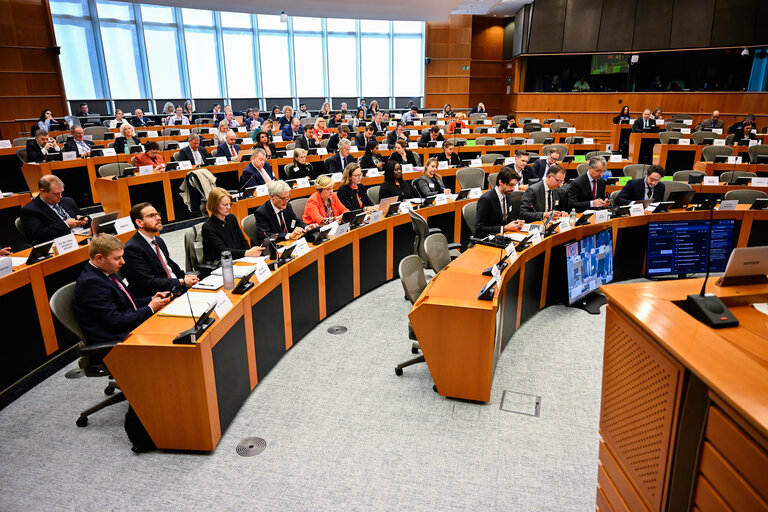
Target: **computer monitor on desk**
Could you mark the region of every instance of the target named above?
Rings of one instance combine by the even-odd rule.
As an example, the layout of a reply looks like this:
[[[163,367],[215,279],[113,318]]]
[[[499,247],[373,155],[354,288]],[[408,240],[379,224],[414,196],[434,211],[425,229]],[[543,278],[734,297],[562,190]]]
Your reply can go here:
[[[650,277],[672,275],[684,276],[688,274],[707,272],[707,259],[709,259],[711,272],[723,272],[733,247],[735,219],[717,219],[712,221],[711,232],[708,220],[655,222],[648,223],[648,234],[646,262],[647,266],[646,275]],[[706,241],[710,240],[709,247]]]

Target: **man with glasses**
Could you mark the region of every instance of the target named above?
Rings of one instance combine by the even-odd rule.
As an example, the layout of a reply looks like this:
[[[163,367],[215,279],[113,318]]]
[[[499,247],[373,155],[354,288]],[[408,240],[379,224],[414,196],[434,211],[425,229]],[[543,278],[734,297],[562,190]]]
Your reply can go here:
[[[90,226],[90,219],[81,212],[73,199],[68,197],[63,197],[64,185],[60,179],[53,175],[43,175],[38,182],[39,192],[38,196],[24,206],[20,212],[21,223],[28,241],[35,245],[75,232],[79,228],[84,228]]]
[[[240,189],[255,187],[259,185],[267,184],[274,180],[275,178],[270,165],[266,160],[266,152],[261,148],[257,148],[252,151],[249,165],[244,169],[240,179]]]
[[[198,277],[192,274],[186,275],[171,258],[165,242],[158,236],[163,227],[161,216],[149,202],[144,202],[133,206],[130,212],[130,216],[137,230],[133,237],[125,244],[124,251],[125,266],[121,269],[128,282],[128,288],[132,295],[139,297],[152,296],[157,292],[168,291],[180,294],[185,288],[189,288],[198,283]]]
[[[78,157],[89,157],[92,150],[95,146],[93,142],[84,138],[84,129],[80,126],[74,126],[72,129],[72,138],[66,141],[62,152],[75,152]]]
[[[600,156],[591,157],[587,172],[573,181],[568,188],[568,204],[578,212],[582,212],[588,209],[601,208],[608,207],[610,203],[606,199],[606,181],[601,178],[606,169],[606,161],[604,157]]]
[[[560,150],[557,148],[550,148],[546,158],[539,158],[531,166],[533,173],[525,173],[522,175],[524,184],[528,185],[542,180],[547,174],[551,166],[556,165],[556,164],[560,158]]]
[[[290,186],[282,180],[275,180],[268,184],[269,201],[260,206],[254,213],[257,230],[257,242],[261,243],[267,236],[277,235],[276,241],[291,240],[297,239],[305,232],[306,224],[296,216],[292,208],[288,207],[290,199]]]
[[[560,186],[565,182],[566,172],[560,165],[554,164],[549,169],[544,179],[528,187],[523,196],[520,211],[520,217],[527,222],[543,221],[551,215],[553,219],[568,216],[567,192]]]
[[[655,202],[663,201],[665,189],[664,183],[661,182],[661,178],[665,175],[665,171],[663,167],[659,165],[650,165],[647,169],[644,177],[635,179],[628,181],[616,198],[615,203],[620,206],[627,205],[634,201],[639,201],[651,199]]]

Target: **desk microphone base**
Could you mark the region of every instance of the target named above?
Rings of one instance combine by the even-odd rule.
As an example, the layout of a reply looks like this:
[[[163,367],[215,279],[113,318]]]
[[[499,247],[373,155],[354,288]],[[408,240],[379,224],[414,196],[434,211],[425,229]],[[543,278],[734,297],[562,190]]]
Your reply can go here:
[[[687,296],[683,309],[689,314],[698,320],[713,328],[735,327],[739,325],[739,321],[735,317],[719,298],[713,295],[706,295],[695,294]]]
[[[209,318],[200,326],[191,328],[180,333],[173,341],[174,344],[183,344],[194,345],[199,337],[214,323],[215,319]]]

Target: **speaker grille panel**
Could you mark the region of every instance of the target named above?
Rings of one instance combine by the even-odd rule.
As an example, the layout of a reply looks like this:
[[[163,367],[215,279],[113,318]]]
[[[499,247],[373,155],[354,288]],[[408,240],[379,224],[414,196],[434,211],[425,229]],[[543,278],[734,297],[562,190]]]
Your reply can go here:
[[[678,406],[681,371],[677,366],[652,345],[650,341],[609,306],[606,323],[606,331],[601,419],[601,432],[615,456],[652,509],[659,509],[662,502],[666,481],[668,477],[668,463],[675,415]]]

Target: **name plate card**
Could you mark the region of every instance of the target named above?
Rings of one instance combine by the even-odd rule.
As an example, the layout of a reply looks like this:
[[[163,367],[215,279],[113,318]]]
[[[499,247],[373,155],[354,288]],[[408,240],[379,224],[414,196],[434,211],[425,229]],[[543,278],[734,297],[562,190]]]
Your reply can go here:
[[[438,164],[438,170],[447,169],[448,169],[449,165],[448,166],[448,161],[439,161]]]
[[[530,240],[531,246],[534,246],[541,242],[541,240],[542,240],[540,231],[537,229],[531,233],[531,238]]]
[[[681,128],[680,131],[683,134],[689,134],[691,133],[691,129],[689,128]]]
[[[188,129],[181,129],[180,131],[180,135],[183,136],[189,136],[190,134],[190,130]]]
[[[10,257],[0,257],[0,277],[2,277],[12,273],[13,269],[12,258]]]
[[[702,184],[705,185],[719,185],[719,177],[717,176],[703,176],[703,179]]]
[[[380,176],[380,172],[379,172],[378,168],[369,168],[366,173],[366,177],[376,177]]]
[[[656,125],[661,126],[665,125],[665,120],[663,119],[656,119],[655,122]]]
[[[487,132],[489,134],[496,134],[497,132],[496,128],[489,128]]]
[[[507,254],[509,263],[510,263],[514,262],[517,258],[517,251],[515,250],[515,246],[514,242],[512,242],[505,248],[506,254]]]
[[[337,173],[333,173],[332,176],[331,176],[334,182],[341,182],[343,178],[343,174],[340,172],[335,172]]]
[[[718,211],[733,210],[735,210],[738,204],[738,200],[722,200],[718,208]]]
[[[418,143],[416,142],[409,142],[407,146],[408,149],[417,149],[418,147]]]
[[[371,223],[379,221],[382,217],[384,213],[384,212],[380,210],[373,211],[370,215],[368,222]]]
[[[308,178],[307,177],[297,178],[296,183],[297,187],[302,188],[306,187],[310,187],[310,183]]]
[[[255,265],[256,269],[254,274],[260,284],[267,280],[271,275],[271,271],[266,263],[263,259],[259,259]]]
[[[215,165],[226,165],[228,162],[225,156],[217,156],[215,160]]]
[[[268,188],[267,184],[257,185],[255,191],[255,195],[258,197],[267,196],[268,194]]]
[[[286,150],[286,157],[289,158],[293,157],[294,155],[294,151],[296,150]]]
[[[352,153],[360,151],[357,146],[353,145],[351,145],[350,148],[350,152],[352,152]]]
[[[541,130],[543,132],[549,132],[547,133],[551,132],[550,128],[548,127],[542,127]]]
[[[294,245],[293,253],[298,257],[303,255],[309,252],[309,247],[306,238],[300,238]]]
[[[514,157],[505,157],[504,160],[504,165],[513,165],[514,163]]]
[[[685,119],[681,121],[683,122],[683,124],[690,126],[692,125],[693,121],[690,119]]]
[[[576,128],[574,127],[567,127],[565,132],[571,134],[576,133]]]
[[[74,151],[71,151],[67,152],[62,152],[62,161],[68,161],[75,160],[77,157],[77,153]]]
[[[679,140],[678,138],[678,145],[690,145],[691,143],[691,139],[684,138],[680,138]]]
[[[447,199],[445,194],[437,194],[435,198],[434,204],[437,205],[443,205],[447,203]]]
[[[540,119],[531,119],[531,121],[529,122],[537,124],[540,123]]]
[[[444,141],[440,140],[434,142],[436,142],[436,147],[440,148],[444,147],[443,146]]]
[[[317,155],[327,155],[328,153],[327,148],[323,147],[319,147],[321,148],[317,148]]]
[[[143,165],[139,167],[139,175],[145,175],[152,174],[153,172],[153,166],[151,165]]]
[[[635,203],[630,206],[630,211],[629,209],[630,216],[634,217],[635,216],[640,216],[644,215],[644,208],[642,203]]]
[[[619,164],[622,160],[622,155],[618,154],[619,155],[614,154],[609,156],[609,162],[619,162]]]
[[[419,131],[417,130],[409,130],[410,137],[411,136],[417,136],[419,135]]]
[[[501,146],[505,145],[505,140],[500,138],[496,138],[498,139],[495,139],[495,145],[497,146]]]
[[[471,159],[470,161],[470,165],[474,167],[477,166],[482,166],[482,159],[478,158],[474,159]]]
[[[592,138],[584,138],[583,140],[583,144],[594,144],[594,139]]]
[[[349,222],[338,225],[333,236],[339,236],[348,232],[349,231],[350,223]]]
[[[445,124],[446,124],[444,120],[438,120],[437,122],[437,126],[445,126]]]
[[[759,144],[761,142],[755,139],[750,139],[748,145],[750,146],[754,146]]]
[[[178,163],[178,167],[176,167],[180,170],[188,170],[192,169],[192,162],[187,160],[183,160],[185,161],[179,161]]]
[[[114,225],[115,231],[118,235],[129,232],[135,229],[135,227],[129,215],[121,218],[116,219]]]
[[[466,128],[462,128],[461,130],[461,134],[470,134],[470,130]]]
[[[740,156],[728,156],[727,159],[728,157],[727,163],[732,164],[741,164],[742,162],[742,157]]]
[[[55,248],[58,255],[64,254],[72,251],[78,248],[78,244],[74,234],[70,234],[55,238],[54,243]]]
[[[492,277],[494,278],[496,282],[500,282],[500,275],[501,271],[499,267],[498,266],[494,264],[491,268]]]
[[[403,164],[402,163],[401,168],[402,173],[411,172],[413,172],[413,165],[411,164]]]
[[[607,222],[609,219],[609,211],[607,210],[597,210],[593,216],[595,223]]]
[[[228,312],[232,309],[233,305],[229,298],[223,290],[219,290],[214,296],[214,300],[216,304],[214,307],[214,311],[221,319]]]
[[[277,135],[273,136],[273,142],[283,142],[283,139],[281,135]]]
[[[713,142],[713,146],[725,146],[726,144],[726,140],[724,139],[714,139]]]
[[[493,124],[492,120],[485,119],[483,122],[484,125],[491,125]]]
[[[254,143],[252,138],[248,137],[242,139],[242,145],[253,145]]]
[[[114,148],[107,148],[105,147],[102,152],[102,156],[116,156],[116,152]]]
[[[189,142],[179,142],[179,150],[183,149],[189,146]]]
[[[559,224],[559,229],[560,233],[563,233],[570,230],[571,228],[570,221],[568,217],[565,217],[560,219]]]
[[[752,178],[751,183],[752,187],[768,187],[768,178],[762,177],[755,177],[757,178]]]
[[[247,130],[245,126],[240,126],[238,127],[237,127],[236,131],[240,133],[247,133]]]
[[[481,197],[482,192],[480,187],[476,187],[471,189],[468,195],[469,200],[470,199],[477,199]]]
[[[535,144],[534,139],[532,139],[528,138],[530,139],[525,139],[525,140],[524,144],[528,145],[531,144]]]
[[[723,129],[721,128],[712,128],[710,131],[719,135],[723,134]]]
[[[10,140],[0,140],[0,148],[11,148],[12,146],[12,144]]]
[[[518,134],[522,134],[523,132],[523,128],[513,128],[513,132],[512,133]]]
[[[397,121],[389,121],[389,126],[392,127],[396,127],[397,125]],[[398,117],[397,115],[394,117]]]

